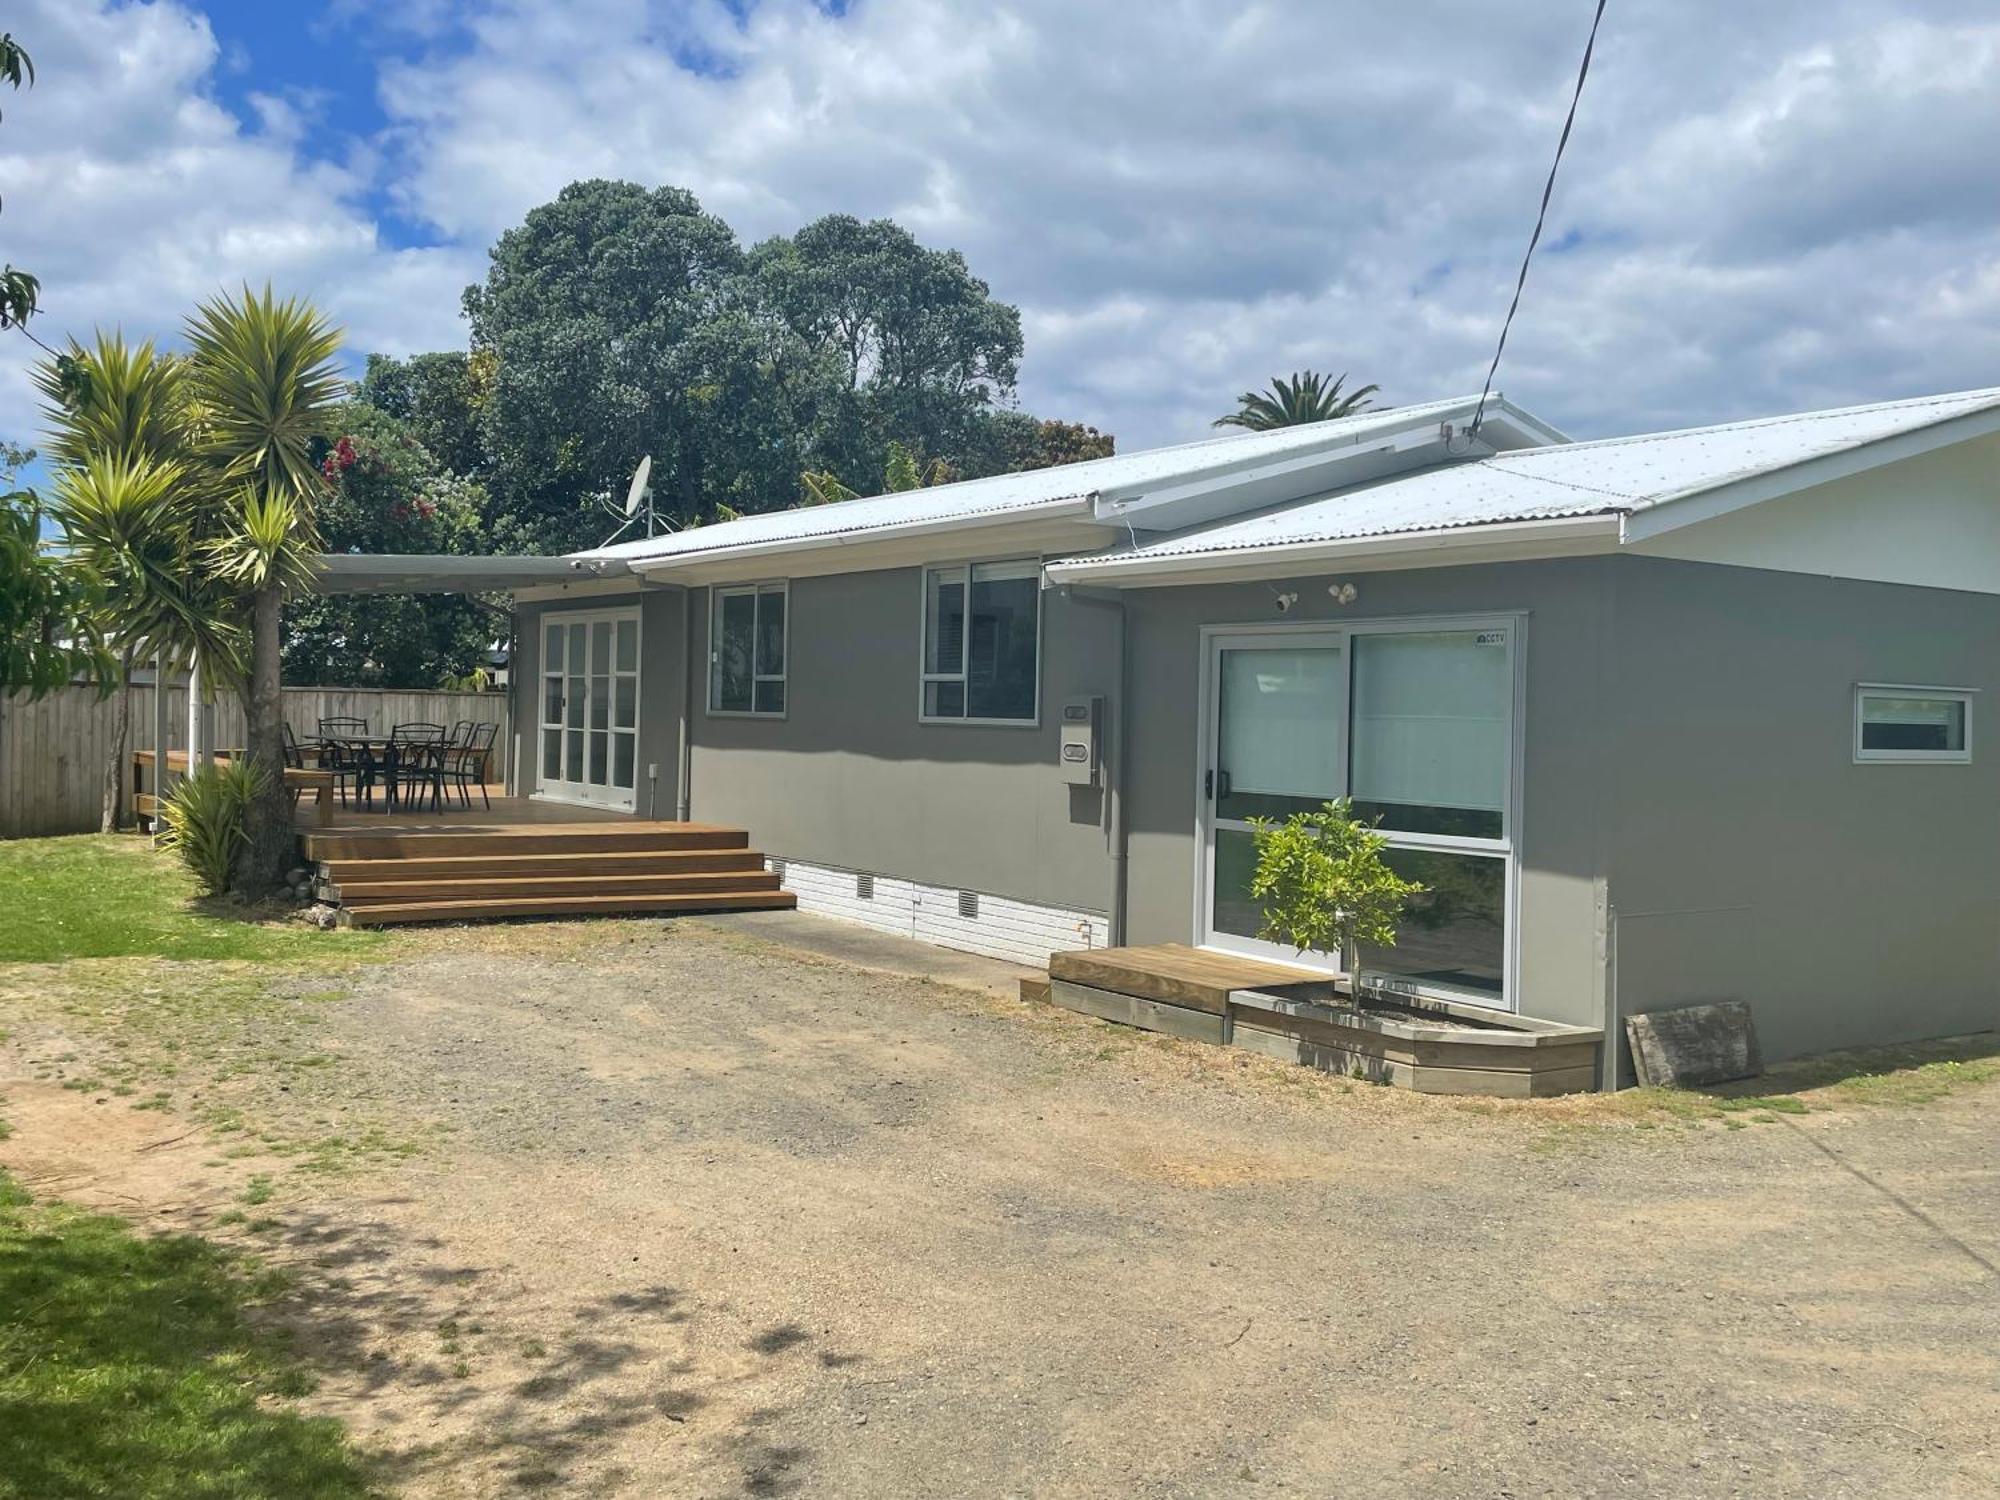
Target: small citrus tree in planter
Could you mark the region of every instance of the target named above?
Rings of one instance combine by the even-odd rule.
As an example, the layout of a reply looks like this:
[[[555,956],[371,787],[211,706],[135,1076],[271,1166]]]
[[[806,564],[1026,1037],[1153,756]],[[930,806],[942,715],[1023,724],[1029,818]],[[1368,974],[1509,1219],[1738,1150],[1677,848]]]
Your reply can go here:
[[[1359,943],[1393,947],[1403,906],[1426,887],[1398,877],[1381,857],[1387,841],[1371,823],[1354,817],[1351,802],[1345,798],[1326,803],[1318,811],[1295,813],[1282,821],[1252,819],[1257,859],[1248,894],[1261,905],[1260,937],[1307,951],[1337,952],[1351,985],[1357,972]]]

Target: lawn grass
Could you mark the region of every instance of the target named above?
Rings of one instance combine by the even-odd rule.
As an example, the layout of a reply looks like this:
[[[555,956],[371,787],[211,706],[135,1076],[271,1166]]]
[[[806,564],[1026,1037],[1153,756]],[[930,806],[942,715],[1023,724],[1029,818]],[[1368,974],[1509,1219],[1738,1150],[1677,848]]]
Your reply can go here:
[[[208,1241],[186,1236],[140,1237],[119,1220],[58,1204],[37,1204],[0,1172],[0,1500],[66,1500],[87,1497],[151,1500],[199,1496],[206,1500],[341,1500],[378,1494],[365,1465],[335,1421],[304,1417],[283,1402],[312,1388],[309,1373],[245,1315],[284,1290],[284,1279]]]
[[[0,927],[0,962],[56,963],[72,959],[146,956],[182,960],[278,961],[363,953],[382,942],[383,934],[364,931],[322,932],[302,924],[257,918],[251,911],[196,899],[194,881],[179,861],[141,837],[90,835],[0,842],[0,907],[7,915]]]

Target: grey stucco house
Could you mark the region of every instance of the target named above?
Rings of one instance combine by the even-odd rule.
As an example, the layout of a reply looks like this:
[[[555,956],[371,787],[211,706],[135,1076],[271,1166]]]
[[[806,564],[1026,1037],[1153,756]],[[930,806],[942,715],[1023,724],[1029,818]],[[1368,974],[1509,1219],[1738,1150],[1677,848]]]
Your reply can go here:
[[[1394,949],[1363,953],[1364,969],[1419,991],[1619,1033],[1622,1015],[1716,997],[1750,1001],[1770,1056],[1987,1029],[2000,1013],[2000,756],[1983,743],[1985,705],[2000,688],[2000,389],[1577,444],[1504,400],[1456,400],[702,527],[569,558],[564,579],[518,589],[517,768],[523,794],[748,827],[807,909],[1038,965],[1055,949],[1170,940],[1264,953],[1247,899],[1248,818],[1350,794],[1391,837],[1396,862],[1430,887]]]

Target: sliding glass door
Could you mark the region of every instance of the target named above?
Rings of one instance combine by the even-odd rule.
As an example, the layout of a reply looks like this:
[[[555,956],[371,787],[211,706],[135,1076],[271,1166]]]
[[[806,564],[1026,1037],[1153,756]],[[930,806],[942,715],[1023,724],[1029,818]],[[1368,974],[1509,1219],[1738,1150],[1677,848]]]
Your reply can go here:
[[[1258,937],[1262,912],[1247,892],[1256,861],[1251,817],[1281,818],[1343,796],[1388,839],[1387,863],[1425,889],[1406,908],[1395,945],[1361,948],[1361,977],[1382,987],[1508,1007],[1514,866],[1516,623],[1501,620],[1343,623],[1339,628],[1281,626],[1210,632],[1206,637],[1198,882],[1197,940],[1206,946],[1336,969],[1338,955],[1297,953]]]

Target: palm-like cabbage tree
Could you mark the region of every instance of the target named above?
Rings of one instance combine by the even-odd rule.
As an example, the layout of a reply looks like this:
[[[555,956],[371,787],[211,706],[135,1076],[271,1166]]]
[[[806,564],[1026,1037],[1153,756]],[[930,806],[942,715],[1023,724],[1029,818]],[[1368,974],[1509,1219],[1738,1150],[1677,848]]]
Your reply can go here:
[[[104,768],[103,827],[114,827],[128,764],[132,662],[149,656],[176,664],[197,651],[221,663],[240,658],[240,638],[215,579],[200,565],[199,538],[215,523],[204,515],[204,495],[187,461],[192,419],[184,360],[159,354],[150,342],[129,346],[119,334],[100,334],[89,349],[71,341],[68,352],[36,371],[50,421],[49,453],[55,464],[56,485],[51,513],[63,529],[70,558],[92,579],[92,625],[118,647],[120,696],[111,749]]]
[[[1353,415],[1369,408],[1380,386],[1372,383],[1344,393],[1345,373],[1331,379],[1308,369],[1288,377],[1273,378],[1269,392],[1244,392],[1239,398],[1239,410],[1217,419],[1212,425],[1260,431],[1331,420]]]
[[[296,850],[283,778],[282,606],[285,595],[308,582],[317,545],[315,513],[322,477],[309,456],[313,439],[324,434],[344,384],[334,364],[341,336],[311,305],[297,299],[277,300],[268,286],[260,297],[246,287],[240,301],[221,297],[203,304],[187,324],[193,388],[201,412],[194,451],[224,499],[225,529],[204,544],[217,576],[249,597],[250,648],[245,695],[249,759],[265,769],[246,815],[246,841],[238,866],[237,887],[255,895],[280,886]]]

